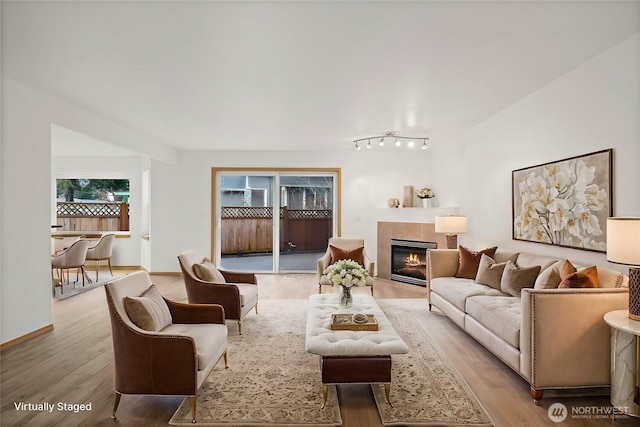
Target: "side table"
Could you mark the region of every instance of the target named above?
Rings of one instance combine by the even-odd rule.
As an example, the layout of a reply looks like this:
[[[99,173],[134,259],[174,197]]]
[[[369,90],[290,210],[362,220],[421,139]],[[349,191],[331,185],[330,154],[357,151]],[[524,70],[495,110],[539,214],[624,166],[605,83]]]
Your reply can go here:
[[[640,372],[638,360],[640,353],[640,321],[629,319],[627,310],[618,310],[606,313],[604,317],[605,322],[611,327],[611,405],[620,412],[635,417],[640,417]]]

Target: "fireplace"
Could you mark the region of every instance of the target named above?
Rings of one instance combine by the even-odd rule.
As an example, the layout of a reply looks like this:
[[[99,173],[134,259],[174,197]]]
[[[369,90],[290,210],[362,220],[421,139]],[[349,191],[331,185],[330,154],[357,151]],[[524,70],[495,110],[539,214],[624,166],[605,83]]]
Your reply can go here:
[[[421,286],[426,286],[427,264],[427,249],[433,249],[437,248],[437,243],[433,242],[420,241],[396,239],[391,239],[391,280],[398,281]]]

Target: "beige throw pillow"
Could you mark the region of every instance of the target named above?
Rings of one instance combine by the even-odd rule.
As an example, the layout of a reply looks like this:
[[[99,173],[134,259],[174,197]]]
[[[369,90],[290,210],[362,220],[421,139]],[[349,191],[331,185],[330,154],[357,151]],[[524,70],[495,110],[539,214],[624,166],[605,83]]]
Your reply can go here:
[[[534,286],[535,289],[548,289],[557,288],[561,281],[560,270],[565,261],[566,260],[559,260],[553,264],[542,271],[536,279]]]
[[[205,258],[203,262],[199,264],[194,264],[193,267],[194,273],[200,280],[211,283],[226,283],[225,278],[212,261],[206,258]]]
[[[152,331],[160,331],[172,323],[172,317],[168,306],[160,293],[154,285],[151,285],[148,290],[143,293],[140,297],[125,297],[124,303],[127,314],[134,324],[143,330]]]
[[[509,260],[506,265],[502,276],[500,288],[503,293],[509,294],[515,297],[520,297],[522,289],[527,288],[532,288],[541,268],[540,266],[526,267],[518,267]]]
[[[475,280],[476,283],[482,284],[500,290],[501,288],[501,280],[506,263],[497,263],[490,257],[485,254],[482,254],[478,268],[478,271]]]

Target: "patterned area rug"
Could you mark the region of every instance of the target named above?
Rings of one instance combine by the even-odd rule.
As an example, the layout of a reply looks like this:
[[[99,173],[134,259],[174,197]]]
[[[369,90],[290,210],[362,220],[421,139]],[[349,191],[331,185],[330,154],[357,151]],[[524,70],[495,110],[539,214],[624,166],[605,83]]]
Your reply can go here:
[[[410,349],[410,353],[393,356],[391,399],[392,407],[387,403],[383,385],[372,385],[374,396],[383,425],[432,426],[492,426],[493,422],[464,380],[441,349],[431,340],[426,332],[413,318],[421,313],[426,313],[427,307],[424,301],[377,300],[380,306]]]
[[[242,325],[243,335],[239,336],[235,325],[229,328],[228,347],[228,369],[224,369],[224,363],[220,361],[200,389],[197,398],[197,425],[219,426],[256,425],[294,425],[339,426],[342,422],[335,387],[330,387],[326,408],[322,410],[322,391],[318,356],[305,352],[305,335],[307,300],[264,300],[259,302],[259,316],[253,312],[244,319]],[[181,405],[169,422],[173,425],[192,425],[188,397]]]
[[[243,336],[238,336],[235,328],[230,328],[229,343],[229,369],[224,369],[223,363],[219,363],[200,390],[197,399],[197,425],[213,426],[292,425],[336,426],[342,424],[335,386],[331,386],[326,408],[321,410],[322,399],[318,357],[304,352],[307,300],[262,300],[260,304],[260,315],[250,314],[243,322]],[[442,351],[415,320],[415,316],[428,316],[425,300],[377,300],[381,307],[410,348],[410,354],[393,356],[393,381],[391,392],[392,407],[387,404],[383,386],[371,385],[383,425],[430,426],[492,426],[491,420],[466,383]],[[189,401],[185,399],[170,421],[171,425],[191,425]]]

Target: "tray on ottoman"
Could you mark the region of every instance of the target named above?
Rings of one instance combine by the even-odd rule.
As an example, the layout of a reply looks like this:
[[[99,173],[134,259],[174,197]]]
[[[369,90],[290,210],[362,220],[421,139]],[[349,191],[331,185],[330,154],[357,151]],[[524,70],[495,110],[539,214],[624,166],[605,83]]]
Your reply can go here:
[[[367,318],[366,321],[358,322],[354,321],[354,314],[350,313],[333,313],[331,319],[330,330],[340,330],[363,331],[378,331],[378,322],[373,314],[366,314]]]

